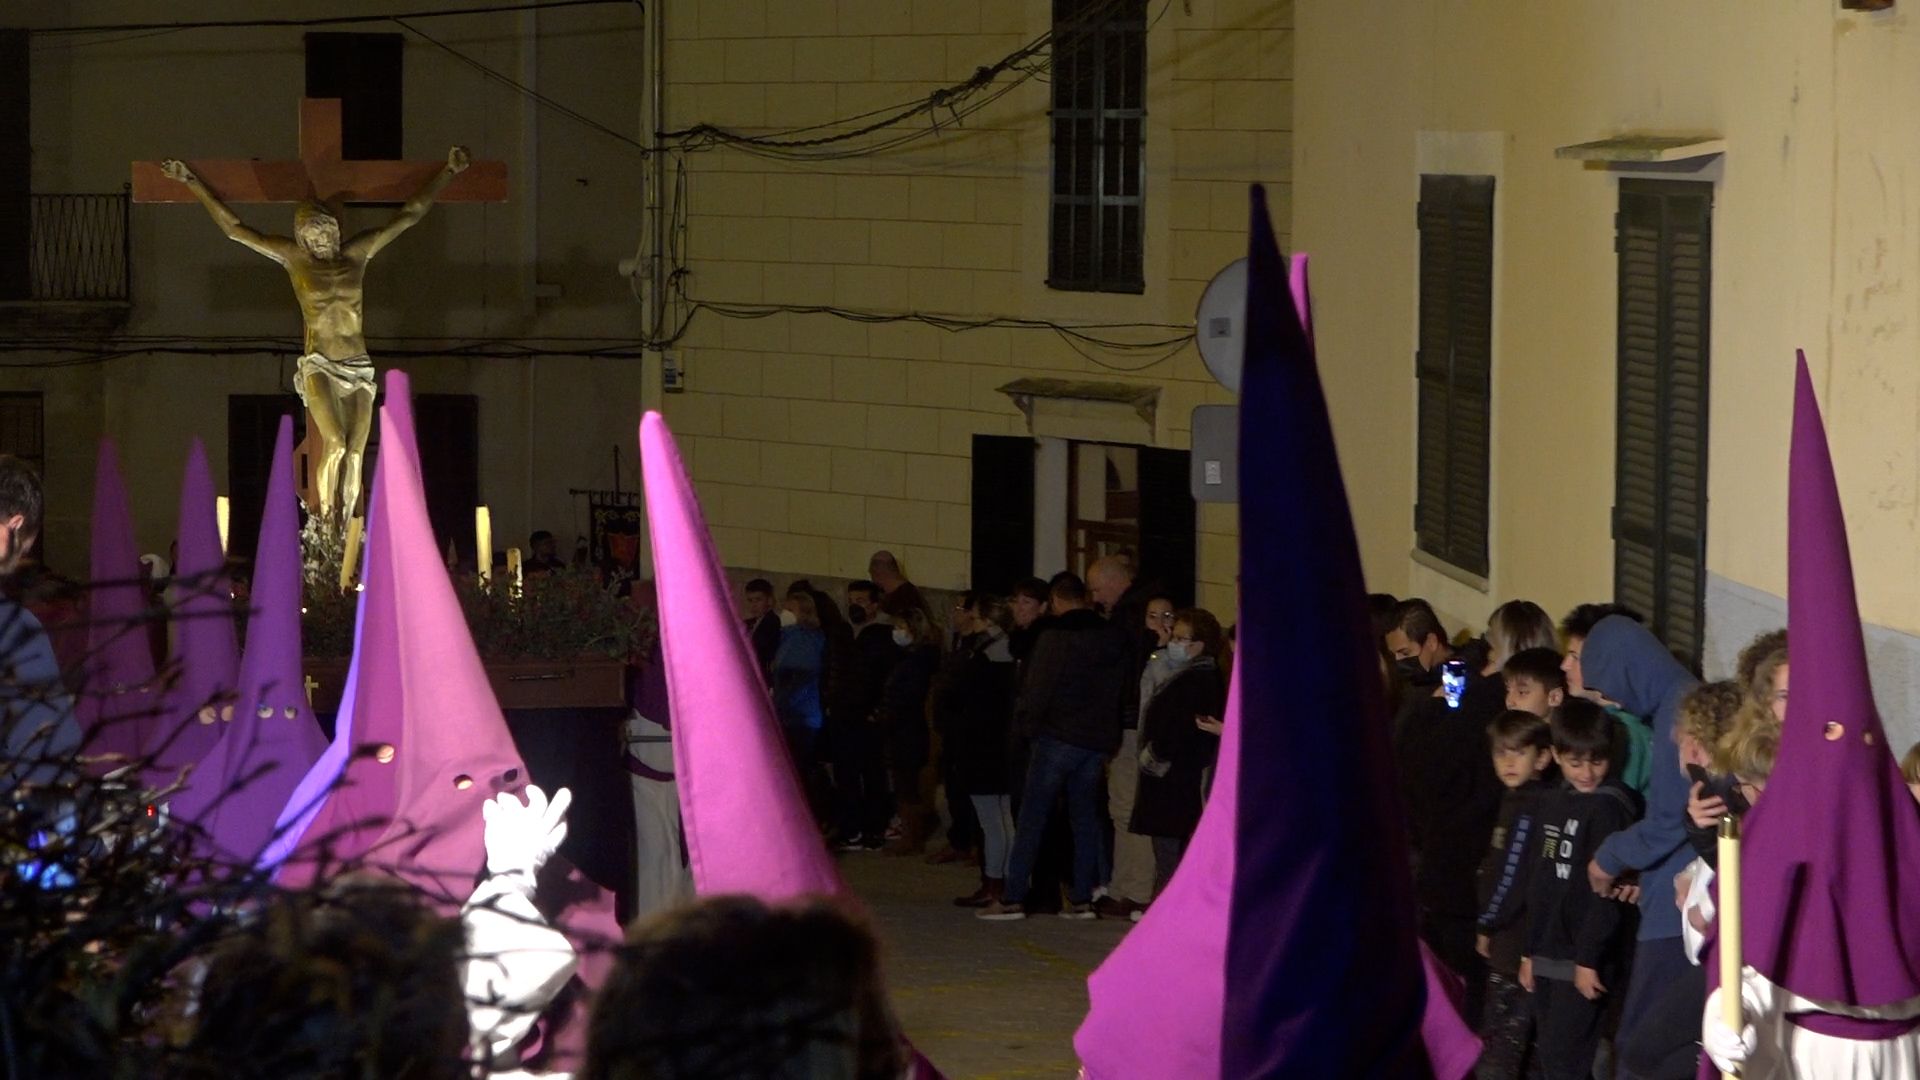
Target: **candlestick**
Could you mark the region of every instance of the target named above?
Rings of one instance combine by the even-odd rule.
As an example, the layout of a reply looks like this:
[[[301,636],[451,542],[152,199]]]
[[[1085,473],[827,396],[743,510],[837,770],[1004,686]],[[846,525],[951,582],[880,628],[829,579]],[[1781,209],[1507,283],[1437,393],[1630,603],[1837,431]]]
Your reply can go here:
[[[357,567],[357,562],[364,534],[364,518],[354,517],[349,520],[346,532],[344,554],[340,574],[340,587],[343,592],[352,588]]]
[[[223,554],[228,550],[228,543],[230,508],[230,501],[228,496],[216,496],[216,515],[218,532]]]
[[[1744,1029],[1742,988],[1743,984],[1742,928],[1740,894],[1740,836],[1739,819],[1730,813],[1721,819],[1718,833],[1716,878],[1718,886],[1717,899],[1718,943],[1720,962],[1720,992],[1723,1016],[1729,1030],[1738,1033]],[[1722,1076],[1728,1080],[1735,1080],[1736,1074],[1723,1071]]]
[[[476,546],[479,582],[483,587],[491,583],[492,571],[492,555],[493,551],[490,512],[488,506],[482,505],[475,509]]]

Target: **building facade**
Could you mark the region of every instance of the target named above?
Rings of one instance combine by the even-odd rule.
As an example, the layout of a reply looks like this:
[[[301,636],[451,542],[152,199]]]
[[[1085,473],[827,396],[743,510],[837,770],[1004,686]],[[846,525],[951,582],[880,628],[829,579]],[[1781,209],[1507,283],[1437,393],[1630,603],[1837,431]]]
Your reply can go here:
[[[381,257],[368,282],[369,337],[401,350],[418,392],[474,399],[478,488],[501,533],[585,531],[571,488],[611,488],[616,454],[633,484],[632,423],[641,404],[661,404],[688,454],[725,560],[737,570],[827,578],[860,576],[876,547],[896,550],[917,582],[943,589],[1074,567],[1107,550],[1143,552],[1200,602],[1230,613],[1238,553],[1232,504],[1185,501],[1192,409],[1234,399],[1205,372],[1189,337],[1204,285],[1245,250],[1248,182],[1265,181],[1283,230],[1291,201],[1292,5],[1288,0],[914,0],[662,0],[657,55],[632,4],[343,26],[64,33],[68,28],[142,22],[137,3],[42,4],[24,44],[30,58],[31,193],[119,192],[132,160],[292,156],[302,91],[330,86],[308,57],[310,32],[398,34],[397,120],[407,158],[439,157],[454,142],[508,164],[511,194],[505,205],[443,205]],[[66,351],[17,351],[0,389],[43,396],[52,558],[65,570],[84,554],[95,439],[120,441],[145,546],[164,550],[184,441],[201,434],[219,477],[236,431],[288,387],[292,351],[247,346],[296,336],[295,311],[278,269],[222,239],[197,207],[126,206],[128,285],[93,354],[78,354],[46,298],[27,297],[19,342],[51,337]],[[669,302],[656,323],[645,308],[657,220]],[[461,358],[475,342],[546,351],[535,357]],[[240,207],[248,222],[284,232],[286,207]],[[648,107],[655,93],[664,111],[657,158]],[[377,219],[370,207],[350,212],[349,229]],[[198,16],[248,18],[246,4]],[[199,352],[141,351],[185,341]]]
[[[1920,631],[1920,372],[1915,280],[1920,277],[1920,138],[1902,116],[1920,97],[1920,33],[1901,9],[1869,15],[1841,2],[1753,5],[1427,3],[1363,8],[1316,0],[1299,5],[1294,236],[1315,258],[1316,328],[1370,578],[1381,589],[1431,596],[1456,621],[1477,624],[1501,600],[1524,595],[1558,614],[1577,602],[1615,596],[1653,608],[1670,644],[1720,674],[1753,632],[1784,623],[1786,479],[1794,349],[1805,348],[1819,387],[1847,511],[1863,616],[1870,623],[1881,702],[1895,736],[1920,737],[1914,632]]]
[[[143,550],[166,552],[174,531],[181,466],[190,437],[204,439],[218,488],[235,496],[235,542],[251,550],[243,503],[263,478],[277,416],[301,411],[290,382],[302,324],[284,270],[225,238],[197,205],[128,203],[130,163],[168,158],[289,160],[297,157],[301,97],[346,95],[345,151],[367,157],[443,160],[452,144],[507,166],[506,203],[441,205],[379,256],[367,271],[366,331],[376,364],[408,369],[420,401],[423,447],[443,502],[488,502],[504,548],[542,527],[568,539],[587,530],[585,500],[568,489],[613,489],[616,454],[623,488],[637,487],[634,432],[643,388],[636,340],[642,309],[617,267],[639,244],[639,82],[629,74],[644,26],[630,6],[307,27],[243,25],[166,31],[88,30],[156,21],[152,4],[51,2],[9,14],[30,24],[7,34],[6,158],[31,165],[0,185],[0,222],[17,223],[0,276],[0,337],[9,347],[0,376],[0,444],[27,452],[36,433],[48,489],[47,557],[56,570],[85,577],[96,443],[103,434],[117,440]],[[167,13],[183,22],[261,19],[260,5],[227,2]],[[263,232],[290,233],[290,205],[235,205],[240,217]],[[282,4],[269,13],[275,20],[357,14],[338,4]],[[444,538],[472,545],[471,507],[448,506]],[[612,135],[544,107],[532,95],[577,103]],[[393,207],[349,208],[345,232],[378,223]]]
[[[1293,5],[1283,0],[1110,2],[870,0],[671,0],[664,4],[666,126],[680,133],[708,124],[771,142],[729,138],[677,156],[685,190],[685,311],[700,306],[667,356],[684,374],[684,392],[665,395],[665,413],[686,447],[726,562],[780,574],[861,577],[875,548],[893,549],[916,581],[939,588],[1004,585],[1009,575],[1083,567],[1086,555],[1139,545],[1151,570],[1179,579],[1184,556],[1196,599],[1230,619],[1238,554],[1233,505],[1204,502],[1178,525],[1193,408],[1233,402],[1186,340],[1205,283],[1245,251],[1248,182],[1265,181],[1284,224],[1290,199]],[[1122,239],[1104,233],[1091,255],[1072,199],[1088,160],[1105,170],[1094,195],[1118,195]],[[943,87],[956,88],[940,107],[868,135],[857,129]],[[956,89],[1039,40],[1047,46],[973,92]],[[1068,149],[1090,129],[1100,133],[1102,157]]]

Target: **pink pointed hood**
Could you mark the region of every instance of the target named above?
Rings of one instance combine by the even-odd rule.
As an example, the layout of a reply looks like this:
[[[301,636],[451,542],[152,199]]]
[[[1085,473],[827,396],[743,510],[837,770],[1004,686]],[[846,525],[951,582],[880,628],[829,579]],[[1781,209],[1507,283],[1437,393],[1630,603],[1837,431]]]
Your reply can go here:
[[[175,648],[165,680],[167,685],[163,715],[164,737],[158,760],[165,771],[198,764],[217,742],[232,720],[239,659],[225,555],[218,531],[215,490],[202,441],[196,437],[191,442],[182,485],[177,533],[178,561],[173,570],[171,593]]]
[[[398,653],[363,657],[357,714],[370,719],[369,734],[389,718],[397,718],[395,818],[379,840],[374,857],[436,899],[458,909],[485,863],[481,804],[503,791],[518,791],[527,784],[526,772],[486,675],[449,576],[439,560],[426,504],[405,381],[390,374],[383,422],[382,458],[393,455],[396,467],[385,471],[381,503],[387,522],[382,545],[368,556],[388,560],[389,604],[369,604],[368,617],[391,618]]]
[[[199,827],[205,854],[232,863],[252,864],[272,837],[280,815],[295,787],[328,746],[307,701],[302,666],[302,557],[292,455],[291,417],[280,420],[256,553],[247,648],[239,666],[233,720],[220,725],[221,736],[190,777],[188,787],[170,806],[174,817]],[[182,563],[187,563],[188,544],[182,540]]]
[[[1805,997],[1871,1007],[1920,996],[1920,810],[1906,789],[1873,700],[1843,514],[1820,410],[1803,353],[1798,357],[1790,465],[1788,606],[1793,681],[1775,769],[1748,820],[1743,845],[1744,960],[1773,982]]]
[[[145,758],[157,748],[157,696],[151,688],[156,674],[148,634],[149,601],[140,580],[141,569],[126,490],[113,440],[102,438],[97,462],[93,512],[86,654],[82,689],[76,699],[76,713],[85,738],[83,753],[91,757],[114,755],[96,768],[100,773]]]
[[[386,405],[381,408],[382,442],[375,480],[377,515],[370,525],[365,555],[365,589],[356,636],[350,725],[344,729],[354,744],[341,783],[308,827],[302,845],[337,861],[358,859],[407,880],[450,911],[464,902],[485,862],[481,803],[502,791],[517,791],[526,784],[525,770],[486,677],[450,579],[436,551],[420,473],[406,376],[397,370],[388,374]],[[299,856],[282,868],[282,882],[296,883],[303,873]]]
[[[1230,682],[1214,785],[1178,870],[1137,925],[1088,979],[1091,1008],[1073,1041],[1089,1080],[1123,1080],[1130,1077],[1179,1076],[1202,1080],[1220,1077],[1221,1028],[1226,980],[1227,915],[1234,876],[1236,815],[1240,772],[1242,679]]]
[[[701,895],[745,894],[776,903],[811,894],[845,895],[846,889],[833,866],[802,793],[752,648],[734,611],[730,589],[689,477],[664,417],[648,411],[640,424],[639,443],[656,583],[662,660],[674,724],[672,744],[681,815],[696,892]],[[939,1071],[916,1051],[912,1071],[917,1080],[941,1077]]]
[[[674,725],[673,751],[684,828],[696,890],[703,895],[742,893],[777,902],[807,894],[838,894],[844,891],[802,795],[765,686],[730,599],[731,590],[710,537],[692,485],[664,418],[650,411],[641,421],[639,442],[658,596],[662,653]]]

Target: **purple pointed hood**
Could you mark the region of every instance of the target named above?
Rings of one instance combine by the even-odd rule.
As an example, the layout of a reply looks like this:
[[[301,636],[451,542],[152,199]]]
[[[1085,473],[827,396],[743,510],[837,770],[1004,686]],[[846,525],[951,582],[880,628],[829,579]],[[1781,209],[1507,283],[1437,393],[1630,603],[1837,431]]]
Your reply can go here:
[[[239,666],[233,720],[220,725],[223,734],[191,775],[187,789],[172,802],[174,817],[196,824],[203,833],[206,854],[232,862],[252,862],[272,838],[278,818],[296,786],[328,745],[306,699],[302,666],[302,557],[292,455],[291,418],[280,420],[256,554],[247,648]],[[182,563],[187,564],[188,545],[182,538]]]
[[[1240,450],[1243,472],[1272,479],[1242,492],[1241,535],[1261,545],[1242,559],[1242,619],[1216,785],[1179,871],[1139,925],[1089,980],[1092,1007],[1074,1042],[1090,1078],[1401,1075],[1461,1078],[1479,1052],[1413,933],[1414,907],[1403,830],[1389,770],[1387,723],[1354,535],[1312,347],[1304,257],[1289,270],[1274,240],[1261,188],[1254,188]],[[1315,655],[1304,668],[1288,658]]]
[[[201,439],[191,440],[182,486],[177,534],[179,560],[173,569],[171,616],[176,647],[166,677],[166,695],[163,710],[163,746],[157,757],[162,770],[172,772],[201,762],[233,720],[239,657],[225,557],[218,530],[214,485]]]
[[[1774,772],[1748,820],[1742,848],[1743,960],[1775,983],[1805,997],[1872,1007],[1920,996],[1920,810],[1906,788],[1874,703],[1841,505],[1824,426],[1803,353],[1798,358],[1790,464],[1788,609],[1793,682]]]
[[[91,757],[112,755],[96,768],[100,773],[147,757],[157,746],[157,700],[152,688],[155,672],[146,619],[150,603],[140,580],[141,568],[126,490],[113,440],[102,438],[97,462],[93,512],[86,654],[82,688],[74,704],[85,740],[83,753]]]

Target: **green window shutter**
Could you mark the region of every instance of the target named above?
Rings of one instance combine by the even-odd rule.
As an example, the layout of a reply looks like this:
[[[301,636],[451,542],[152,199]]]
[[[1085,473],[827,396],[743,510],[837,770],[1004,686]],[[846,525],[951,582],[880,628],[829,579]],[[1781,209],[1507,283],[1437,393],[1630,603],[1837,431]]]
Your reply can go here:
[[[1418,398],[1416,540],[1419,549],[1472,573],[1488,574],[1490,390],[1493,242],[1493,177],[1426,175],[1421,178],[1419,234]]]
[[[1656,634],[1676,653],[1698,662],[1704,637],[1705,558],[1712,184],[1703,182],[1622,180],[1617,232],[1619,274],[1616,490],[1613,518],[1616,600],[1646,613]]]

